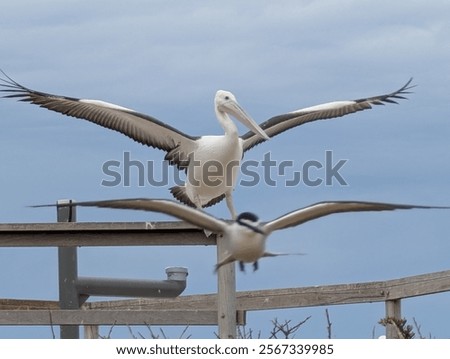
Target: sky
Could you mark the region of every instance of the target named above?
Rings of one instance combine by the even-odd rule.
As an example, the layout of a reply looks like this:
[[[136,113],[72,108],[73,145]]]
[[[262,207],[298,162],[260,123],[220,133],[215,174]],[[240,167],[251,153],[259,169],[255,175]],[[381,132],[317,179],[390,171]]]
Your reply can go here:
[[[284,133],[247,152],[244,159],[261,162],[268,153],[274,162],[293,161],[284,177],[273,167],[270,174],[276,185],[263,181],[251,186],[238,185],[233,196],[238,212],[255,211],[264,222],[321,200],[363,200],[430,205],[450,205],[450,145],[449,96],[450,76],[450,46],[448,42],[450,4],[446,1],[412,1],[406,5],[389,1],[224,1],[132,1],[112,3],[105,1],[40,1],[38,8],[34,2],[20,0],[3,4],[0,14],[0,68],[15,80],[31,89],[80,98],[99,99],[144,112],[191,135],[222,134],[222,130],[214,116],[213,98],[218,89],[233,91],[241,105],[258,122],[300,108],[337,100],[349,100],[393,92],[413,77],[414,92],[398,105],[387,105],[337,119],[310,123]],[[140,185],[135,167],[128,185],[105,186],[111,178],[102,170],[108,161],[123,163],[125,156],[161,168],[164,152],[143,146],[119,134],[96,125],[5,98],[0,101],[0,223],[55,222],[55,209],[30,209],[29,205],[55,202],[59,199],[91,200],[134,197],[171,198],[168,189],[173,183],[162,186]],[[303,252],[307,255],[261,259],[258,272],[237,273],[237,290],[255,290],[388,280],[449,269],[450,229],[449,212],[434,210],[415,210],[384,213],[353,213],[333,215],[273,234],[266,245],[273,252]],[[183,266],[190,270],[185,295],[214,293],[217,285],[212,269],[216,261],[215,247],[79,248],[79,275],[117,278],[164,279],[164,267]],[[268,338],[272,320],[299,322],[311,316],[296,334],[296,338],[327,338],[325,308],[329,308],[333,338],[373,338],[385,333],[378,321],[384,316],[384,303],[363,304],[247,313],[248,327]],[[56,248],[0,248],[0,298],[58,300]],[[450,293],[402,300],[402,315],[411,324],[415,318],[425,336],[448,338]],[[334,164],[345,161],[339,172],[346,184],[335,179],[328,184],[287,186],[287,180],[312,160],[324,164],[329,153]],[[167,216],[155,213],[79,208],[78,222],[172,220]],[[52,338],[49,327],[0,327],[0,338]],[[192,327],[187,330],[193,338],[214,338],[215,327]],[[230,216],[224,202],[206,210],[219,218]],[[112,332],[112,338],[130,338],[129,329],[116,327]],[[166,335],[176,339],[184,328],[164,327]],[[324,168],[309,171],[309,179],[324,179]],[[147,328],[137,327],[132,330],[147,335]],[[110,328],[101,327],[101,334],[106,335]],[[261,179],[265,169],[257,167]],[[248,131],[239,125],[240,134]]]

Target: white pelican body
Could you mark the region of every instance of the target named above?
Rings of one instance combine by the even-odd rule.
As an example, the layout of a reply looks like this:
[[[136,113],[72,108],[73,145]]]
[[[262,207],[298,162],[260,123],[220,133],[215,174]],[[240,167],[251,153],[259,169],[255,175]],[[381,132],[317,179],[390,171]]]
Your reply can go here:
[[[121,106],[98,100],[81,99],[50,94],[29,89],[17,83],[0,70],[6,78],[0,78],[1,92],[6,93],[5,98],[16,98],[65,115],[87,120],[103,127],[117,131],[142,144],[166,151],[165,159],[180,169],[187,169],[188,183],[184,186],[171,187],[171,193],[183,203],[199,208],[214,205],[226,197],[228,207],[233,218],[237,217],[232,200],[232,191],[236,184],[240,162],[245,152],[262,142],[292,128],[314,121],[339,117],[372,108],[372,105],[381,105],[385,103],[396,103],[395,99],[404,99],[403,95],[409,93],[411,79],[400,89],[388,94],[347,101],[336,101],[297,110],[272,117],[258,126],[244,111],[230,92],[219,90],[215,97],[215,110],[217,118],[225,132],[223,136],[191,136],[152,117]],[[211,185],[203,165],[212,162],[219,162],[221,168],[215,179],[221,180]],[[240,136],[234,123],[228,115],[231,115],[248,127],[250,131]],[[199,167],[192,163],[193,159],[199,162]]]
[[[227,205],[233,219],[237,216],[232,199],[232,193],[236,184],[240,166],[240,162],[243,156],[243,141],[239,137],[238,131],[236,126],[228,115],[234,116],[264,139],[270,139],[265,133],[245,112],[238,104],[233,94],[227,91],[218,90],[215,97],[215,110],[217,118],[225,133],[221,136],[203,136],[197,139],[191,151],[187,156],[188,160],[187,171],[187,180],[184,187],[174,187],[170,190],[176,198],[187,204],[194,204],[198,209],[212,204],[226,196]]]
[[[223,194],[225,195],[230,212],[233,218],[237,216],[231,199],[233,191],[236,185],[239,173],[240,163],[243,156],[243,149],[242,140],[237,136],[226,134],[223,136],[203,136],[197,142],[198,147],[189,162],[185,187],[185,192],[190,201],[195,204],[197,208],[205,207],[213,200]]]
[[[79,202],[68,204],[70,206],[81,206],[141,210],[165,213],[190,223],[203,229],[218,234],[217,241],[226,241],[227,254],[216,264],[216,270],[225,265],[235,261],[239,262],[241,270],[244,270],[244,263],[253,263],[254,269],[258,269],[258,260],[263,257],[285,255],[281,253],[271,253],[266,251],[266,239],[274,231],[300,225],[306,222],[335,213],[373,211],[390,211],[400,209],[450,209],[450,207],[427,206],[373,202],[351,201],[331,201],[321,202],[292,211],[266,223],[260,223],[256,215],[249,212],[241,213],[235,221],[229,222],[219,219],[202,211],[169,200],[153,199],[139,199],[131,199]],[[39,205],[33,207],[45,207],[57,205]]]

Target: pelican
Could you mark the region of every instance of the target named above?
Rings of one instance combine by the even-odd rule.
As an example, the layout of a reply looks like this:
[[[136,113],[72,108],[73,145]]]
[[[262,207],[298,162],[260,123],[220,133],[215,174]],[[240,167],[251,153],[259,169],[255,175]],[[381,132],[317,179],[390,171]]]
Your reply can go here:
[[[211,206],[226,198],[227,205],[233,219],[236,219],[237,212],[234,207],[232,196],[237,180],[240,162],[244,153],[258,144],[285,131],[300,125],[317,120],[333,118],[372,108],[372,105],[381,105],[387,103],[397,103],[396,99],[405,99],[404,95],[409,94],[412,78],[400,89],[388,94],[349,101],[337,101],[302,109],[272,117],[259,125],[239,106],[234,95],[228,91],[218,90],[215,97],[215,114],[224,131],[223,136],[191,136],[152,117],[121,106],[98,100],[82,99],[51,94],[30,89],[16,82],[0,69],[5,78],[0,78],[1,92],[5,93],[4,98],[16,98],[65,115],[86,120],[121,133],[142,144],[166,151],[165,159],[178,168],[186,170],[187,180],[183,186],[174,186],[169,190],[176,199],[188,205],[198,208]],[[241,136],[229,115],[234,117],[248,127],[250,131]],[[211,164],[217,164],[219,168],[210,168]],[[211,175],[211,169],[216,173]]]
[[[320,202],[287,213],[269,222],[261,223],[257,215],[250,212],[241,213],[234,221],[226,221],[215,217],[205,212],[181,204],[171,200],[137,198],[133,199],[126,199],[95,201],[75,202],[67,205],[74,206],[80,206],[125,209],[161,212],[192,224],[198,227],[220,235],[219,240],[227,240],[227,255],[214,266],[216,271],[223,265],[238,261],[241,270],[244,271],[244,263],[253,263],[254,270],[258,270],[258,260],[263,257],[270,257],[282,255],[286,253],[272,253],[266,251],[266,240],[272,232],[283,229],[296,226],[315,219],[336,213],[370,211],[390,211],[400,209],[450,209],[449,207],[415,205],[357,201],[328,201]],[[45,207],[57,205],[38,205],[32,207]]]

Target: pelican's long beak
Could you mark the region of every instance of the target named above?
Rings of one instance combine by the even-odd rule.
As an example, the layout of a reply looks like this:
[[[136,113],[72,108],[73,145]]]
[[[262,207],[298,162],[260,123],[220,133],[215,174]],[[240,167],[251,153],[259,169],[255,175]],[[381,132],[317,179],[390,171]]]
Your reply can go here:
[[[234,117],[247,127],[257,135],[266,140],[269,140],[270,138],[260,126],[243,110],[239,104],[235,101],[230,100],[225,105],[221,106],[223,111]]]

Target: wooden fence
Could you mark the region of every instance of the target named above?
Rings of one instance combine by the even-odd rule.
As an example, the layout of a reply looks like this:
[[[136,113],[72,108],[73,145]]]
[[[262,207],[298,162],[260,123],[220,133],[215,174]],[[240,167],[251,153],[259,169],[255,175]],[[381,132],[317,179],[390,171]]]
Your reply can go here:
[[[386,317],[401,319],[401,299],[450,291],[450,271],[439,272],[385,281],[362,283],[253,291],[235,292],[234,264],[228,270],[222,277],[218,276],[218,293],[159,299],[153,298],[142,298],[127,300],[116,300],[101,302],[86,302],[77,309],[60,309],[60,302],[52,301],[0,299],[0,325],[38,325],[85,326],[85,336],[96,337],[100,325],[219,325],[219,337],[227,338],[236,336],[236,325],[245,324],[245,315],[247,311],[336,305],[378,302],[386,302]],[[124,246],[217,245],[215,236],[205,237],[204,231],[182,222],[133,222],[131,223],[59,223],[37,224],[0,224],[0,247],[61,247],[96,246]],[[396,338],[399,334],[395,325],[387,325],[385,335],[389,338]]]

